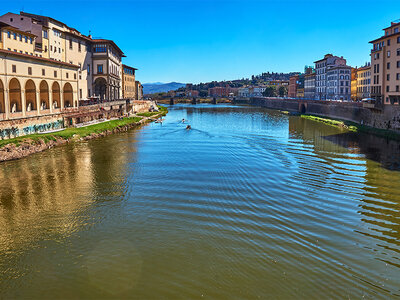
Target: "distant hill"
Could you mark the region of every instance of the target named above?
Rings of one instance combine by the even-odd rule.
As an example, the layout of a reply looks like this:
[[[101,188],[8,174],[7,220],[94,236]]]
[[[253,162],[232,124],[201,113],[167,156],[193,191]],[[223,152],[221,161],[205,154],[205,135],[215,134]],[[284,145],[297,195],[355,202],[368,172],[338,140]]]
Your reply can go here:
[[[158,83],[147,83],[143,84],[143,93],[145,94],[149,94],[163,92],[167,92],[172,90],[176,90],[182,87],[185,87],[186,85],[187,84],[174,82],[168,83],[162,83],[156,82]]]

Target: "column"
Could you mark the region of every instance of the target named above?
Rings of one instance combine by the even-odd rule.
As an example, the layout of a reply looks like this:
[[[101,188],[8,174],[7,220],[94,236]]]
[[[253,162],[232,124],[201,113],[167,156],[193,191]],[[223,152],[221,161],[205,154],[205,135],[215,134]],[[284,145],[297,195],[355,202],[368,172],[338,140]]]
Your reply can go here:
[[[41,106],[40,95],[40,91],[38,90],[36,90],[36,100],[37,114],[38,116],[41,115],[41,109],[40,104]]]
[[[21,86],[21,96],[22,109],[22,113],[23,117],[26,117],[26,101],[25,90],[24,88],[23,90]]]
[[[6,88],[5,86],[4,91],[5,108],[5,117],[6,119],[10,119],[10,106],[9,91],[8,87]]]

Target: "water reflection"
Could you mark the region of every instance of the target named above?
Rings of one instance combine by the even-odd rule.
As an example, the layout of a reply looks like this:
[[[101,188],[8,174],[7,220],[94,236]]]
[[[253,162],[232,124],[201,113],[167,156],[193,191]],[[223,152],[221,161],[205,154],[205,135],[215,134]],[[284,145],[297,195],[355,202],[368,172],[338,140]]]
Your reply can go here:
[[[98,199],[98,195],[104,195],[104,189],[108,189],[110,197],[123,199],[126,188],[126,180],[128,169],[128,161],[134,161],[136,138],[133,133],[125,143],[121,143],[121,136],[117,135],[100,140],[70,145],[34,155],[26,159],[4,163],[0,169],[0,254],[0,266],[9,266],[5,269],[1,268],[0,277],[0,282],[4,282],[11,276],[17,278],[25,275],[25,270],[19,265],[10,262],[18,258],[18,253],[37,247],[37,241],[49,240],[61,242],[80,230],[97,222],[90,212],[91,207]],[[12,267],[17,267],[11,273]]]

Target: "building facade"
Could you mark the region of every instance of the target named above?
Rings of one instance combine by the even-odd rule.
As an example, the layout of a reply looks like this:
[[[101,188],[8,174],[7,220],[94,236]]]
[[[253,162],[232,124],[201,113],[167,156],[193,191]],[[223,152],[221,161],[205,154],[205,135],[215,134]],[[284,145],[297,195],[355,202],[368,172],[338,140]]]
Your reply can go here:
[[[0,17],[0,21],[3,27],[8,26],[12,26],[14,31],[10,31],[11,39],[2,48],[13,52],[17,49],[14,44],[21,41],[25,42],[25,47],[19,51],[28,55],[46,58],[57,61],[79,66],[79,70],[77,75],[78,85],[78,100],[84,100],[96,98],[112,100],[122,98],[122,58],[124,55],[120,48],[111,40],[101,39],[94,39],[89,35],[84,35],[77,30],[61,22],[50,17],[23,12],[19,14],[8,13]]]
[[[135,99],[136,94],[135,71],[138,69],[123,64],[122,67],[122,98],[125,99]]]
[[[371,52],[371,98],[374,98],[379,105],[400,105],[400,21],[392,22],[389,27],[383,29],[384,35],[370,42],[373,46]]]
[[[349,101],[351,97],[351,67],[346,65],[346,60],[342,57],[334,56],[331,54],[326,54],[323,59],[313,62],[315,63],[316,77],[315,84],[316,82],[316,100],[344,100]]]
[[[297,97],[296,96],[297,91],[297,87],[298,75],[293,75],[295,76],[291,76],[289,80],[288,95],[288,97],[293,98]]]
[[[357,101],[371,97],[370,91],[371,87],[371,67],[369,63],[366,66],[358,68],[356,76],[357,80],[357,95],[356,99]]]
[[[305,74],[304,85],[304,98],[307,99],[315,99],[315,84],[316,76],[314,72],[309,72],[311,73]]]

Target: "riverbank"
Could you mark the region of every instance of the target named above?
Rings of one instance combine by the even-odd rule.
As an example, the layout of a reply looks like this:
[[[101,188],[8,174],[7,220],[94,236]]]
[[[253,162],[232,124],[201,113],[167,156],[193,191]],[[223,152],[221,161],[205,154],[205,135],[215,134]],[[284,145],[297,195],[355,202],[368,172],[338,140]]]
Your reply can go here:
[[[389,130],[381,129],[376,128],[364,125],[358,124],[354,122],[337,119],[323,117],[312,115],[306,115],[302,114],[301,118],[323,123],[328,125],[354,132],[370,134],[377,136],[400,141],[400,133]]]
[[[59,146],[73,142],[84,141],[106,136],[115,133],[124,132],[130,129],[152,121],[155,119],[166,115],[168,111],[166,107],[159,106],[159,112],[140,113],[135,116],[100,123],[79,128],[68,128],[64,130],[45,134],[33,134],[0,141],[0,162],[15,160]]]

